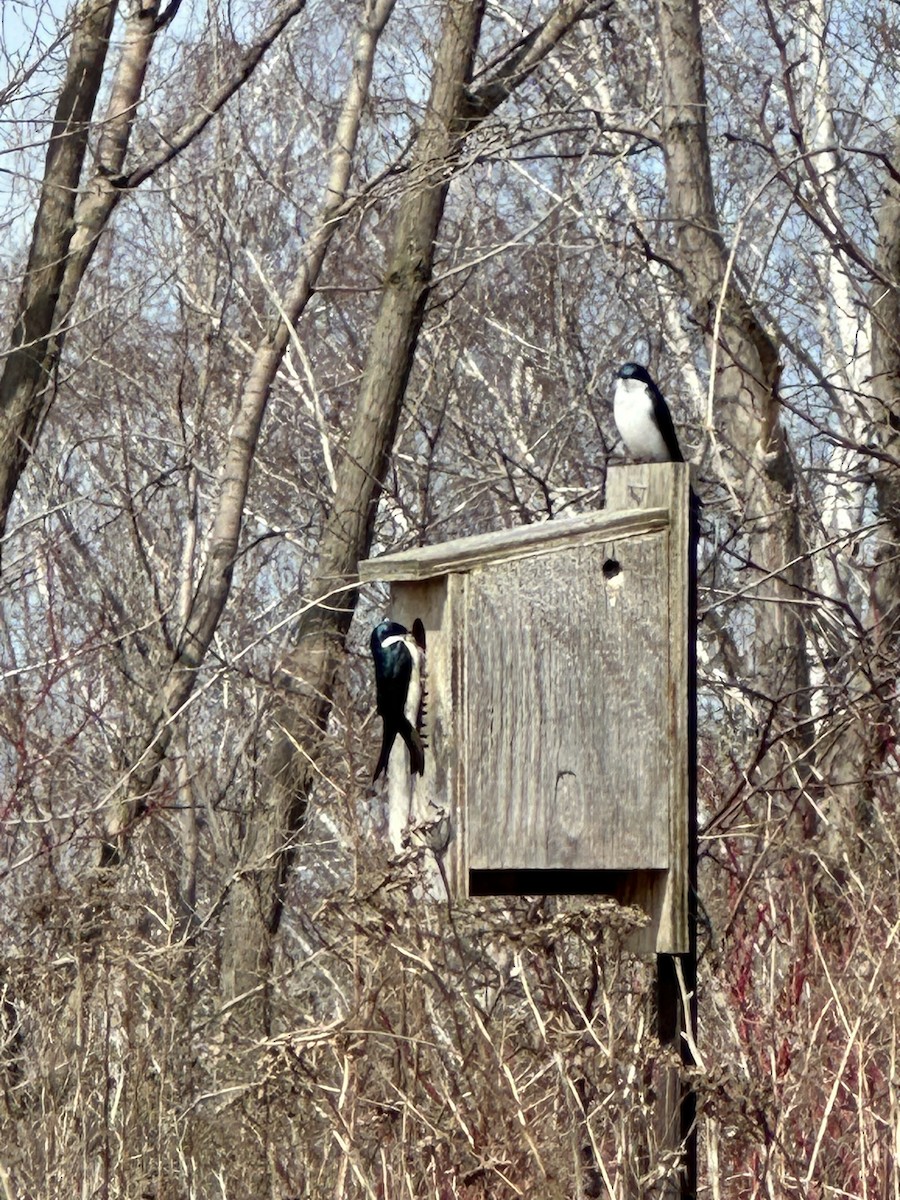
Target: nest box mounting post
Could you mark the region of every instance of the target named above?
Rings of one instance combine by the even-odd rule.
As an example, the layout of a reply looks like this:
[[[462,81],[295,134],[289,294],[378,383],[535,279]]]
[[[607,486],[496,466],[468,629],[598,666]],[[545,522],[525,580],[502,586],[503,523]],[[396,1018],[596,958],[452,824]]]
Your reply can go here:
[[[644,909],[650,921],[631,943],[636,951],[681,954],[689,949],[688,913],[691,683],[689,679],[690,475],[684,463],[611,468],[604,511],[382,556],[359,564],[360,580],[391,582],[391,617],[410,627],[419,616],[427,635],[426,769],[413,785],[399,770],[391,776],[392,811],[406,811],[420,830],[437,831],[454,897],[492,894],[606,894]]]

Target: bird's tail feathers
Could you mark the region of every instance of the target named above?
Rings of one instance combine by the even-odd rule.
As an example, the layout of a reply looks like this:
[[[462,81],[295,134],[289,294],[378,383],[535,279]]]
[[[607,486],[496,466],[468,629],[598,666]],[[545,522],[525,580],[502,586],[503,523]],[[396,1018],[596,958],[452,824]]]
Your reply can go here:
[[[406,718],[402,718],[398,726],[393,728],[385,728],[379,757],[373,778],[374,783],[382,773],[387,771],[388,764],[396,735],[399,732],[408,748],[411,774],[424,775],[425,759],[425,748],[421,735]]]
[[[420,732],[405,718],[400,727],[400,732],[408,748],[410,763],[410,770],[412,774],[424,775],[425,761],[425,748]]]
[[[373,779],[373,783],[377,780],[382,773],[386,772],[391,751],[396,735],[396,729],[390,729],[385,725],[382,741],[381,748]]]

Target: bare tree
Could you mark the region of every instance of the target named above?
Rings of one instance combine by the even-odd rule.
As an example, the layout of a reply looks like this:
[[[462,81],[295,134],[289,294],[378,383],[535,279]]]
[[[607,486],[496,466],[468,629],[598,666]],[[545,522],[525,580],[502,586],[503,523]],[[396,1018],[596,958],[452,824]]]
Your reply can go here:
[[[87,0],[75,11],[70,52],[48,145],[41,194],[11,342],[0,383],[0,538],[5,532],[9,507],[19,479],[32,453],[42,417],[52,398],[53,375],[64,343],[67,321],[98,241],[122,195],[152,176],[198,136],[221,107],[251,75],[264,54],[292,18],[305,7],[306,0],[294,0],[284,6],[256,44],[244,56],[231,78],[193,115],[167,138],[166,147],[125,174],[126,153],[139,106],[146,72],[157,34],[176,16],[182,1],[139,3],[126,15],[122,48],[110,86],[109,98],[93,154],[93,172],[82,192],[94,108],[102,83],[118,4]]]
[[[652,1028],[652,973],[624,947],[637,915],[585,897],[428,904],[418,852],[390,855],[382,796],[369,787],[376,744],[366,630],[385,605],[380,589],[356,589],[358,556],[595,507],[618,451],[610,410],[611,377],[625,358],[647,359],[670,401],[704,501],[700,606],[701,1026],[696,1038],[703,1198],[896,1192],[897,824],[893,359],[896,328],[896,30],[860,2],[590,6],[539,0],[419,5],[321,0],[309,5],[182,7],[119,5],[86,137],[35,399],[43,392],[7,523],[0,602],[0,1191],[14,1195],[491,1196],[662,1196],[677,1178],[675,1155],[656,1144],[648,1092],[672,1067]],[[48,137],[76,30],[100,10],[78,4],[67,23],[39,5],[43,25],[3,97],[23,187],[2,195],[9,214],[0,314],[12,332],[46,180],[30,146],[44,117]],[[819,810],[804,831],[791,817],[800,793]],[[10,337],[5,366],[28,356]]]
[[[77,193],[87,147],[92,114],[101,84],[116,7],[114,0],[102,4],[90,0],[75,14],[69,58],[50,136],[45,167],[45,183],[37,216],[8,357],[0,381],[0,412],[3,424],[0,433],[0,511],[3,523],[19,477],[27,459],[46,400],[55,349],[53,337],[57,304],[66,268],[68,250],[73,234]]]

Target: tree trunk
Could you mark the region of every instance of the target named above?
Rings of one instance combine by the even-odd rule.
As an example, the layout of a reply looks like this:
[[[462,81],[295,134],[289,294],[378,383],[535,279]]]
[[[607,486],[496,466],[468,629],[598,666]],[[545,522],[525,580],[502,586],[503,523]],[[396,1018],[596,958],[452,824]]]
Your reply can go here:
[[[875,654],[866,659],[854,680],[857,702],[852,726],[859,748],[851,767],[861,762],[864,768],[844,794],[848,797],[846,823],[863,838],[872,818],[871,803],[885,759],[891,752],[897,722],[895,701],[900,650],[900,450],[900,188],[895,171],[887,176],[883,197],[878,212],[878,241],[875,264],[879,274],[871,288],[871,388],[878,441],[887,458],[878,463],[875,473],[875,488],[879,515],[884,523],[879,532],[871,589],[871,624]],[[894,162],[900,161],[900,122],[894,137]],[[847,753],[836,767],[846,772]]]
[[[728,487],[748,531],[748,565],[758,578],[754,604],[756,660],[752,667],[757,688],[794,716],[791,740],[796,747],[809,742],[809,672],[800,601],[805,594],[804,545],[795,493],[794,467],[780,419],[778,349],[735,282],[730,258],[719,228],[714,199],[706,120],[707,104],[698,0],[659,0],[659,22],[663,83],[663,128],[668,194],[685,287],[694,317],[706,335],[711,368],[715,375],[716,422],[708,428]]]
[[[393,441],[429,290],[435,243],[454,160],[466,128],[467,89],[482,13],[482,2],[449,0],[435,65],[431,95],[418,137],[384,279],[381,305],[371,340],[350,435],[337,467],[334,505],[325,529],[312,594],[322,599],[305,614],[284,671],[294,682],[291,697],[282,704],[276,718],[277,739],[269,769],[271,781],[264,799],[265,811],[255,823],[244,856],[253,869],[245,871],[232,886],[223,955],[222,991],[226,1000],[251,992],[267,981],[272,938],[280,921],[284,882],[291,857],[282,843],[302,822],[309,785],[307,758],[297,750],[315,740],[327,719],[334,678],[353,611],[356,565],[369,544],[380,482]],[[340,588],[347,588],[329,603],[323,602]]]
[[[876,398],[881,447],[893,461],[880,463],[876,475],[876,488],[880,514],[887,524],[879,550],[876,576],[875,601],[878,641],[896,662],[896,642],[900,617],[900,468],[895,464],[900,463],[900,187],[895,174],[887,178],[878,217],[878,245],[877,264],[882,276],[873,284],[871,302],[872,326],[872,390]],[[895,159],[900,159],[900,128],[899,124],[895,134]]]
[[[251,468],[271,389],[294,328],[309,301],[334,233],[346,194],[359,127],[368,91],[376,45],[397,0],[367,0],[354,53],[354,64],[334,142],[322,210],[308,241],[303,259],[273,331],[258,345],[232,422],[220,472],[218,496],[205,546],[204,567],[194,594],[186,609],[175,660],[156,693],[147,741],[107,822],[107,839],[101,850],[100,865],[103,869],[118,864],[128,830],[145,809],[145,798],[156,781],[166,754],[176,716],[191,696],[197,674],[219,623],[230,591],[234,561],[237,553]],[[296,12],[306,0],[293,0],[290,11]],[[286,9],[279,20],[284,24]]]
[[[101,84],[116,7],[116,0],[85,0],[75,15],[71,46],[46,156],[42,190],[10,348],[0,380],[0,539],[5,531],[8,511],[18,480],[28,460],[46,399],[56,355],[58,330],[57,307],[75,226],[74,215],[92,115]]]

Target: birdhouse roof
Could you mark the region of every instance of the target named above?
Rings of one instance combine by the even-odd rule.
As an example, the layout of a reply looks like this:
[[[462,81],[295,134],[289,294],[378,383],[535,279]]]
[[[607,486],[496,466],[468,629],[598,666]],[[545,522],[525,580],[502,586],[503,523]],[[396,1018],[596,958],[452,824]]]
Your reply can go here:
[[[499,561],[545,554],[586,539],[599,541],[650,534],[665,529],[669,522],[669,510],[662,507],[593,512],[562,520],[555,520],[456,539],[431,546],[417,547],[359,562],[360,582],[384,581],[393,582],[425,580],[443,575],[464,572]]]

